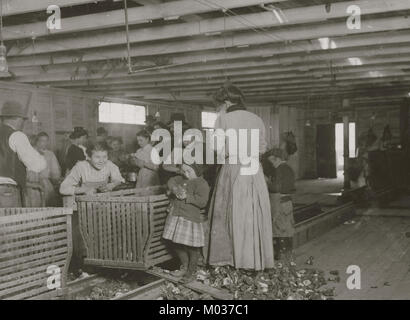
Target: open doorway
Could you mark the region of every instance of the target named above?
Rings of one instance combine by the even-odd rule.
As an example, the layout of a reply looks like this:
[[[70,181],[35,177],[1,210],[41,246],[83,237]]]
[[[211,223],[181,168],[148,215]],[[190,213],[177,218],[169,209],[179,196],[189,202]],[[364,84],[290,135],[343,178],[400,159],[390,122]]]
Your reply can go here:
[[[343,123],[335,123],[335,140],[336,160],[337,176],[339,177],[343,176],[344,164],[344,128]],[[349,157],[351,158],[355,157],[356,149],[356,124],[352,121],[349,125]]]

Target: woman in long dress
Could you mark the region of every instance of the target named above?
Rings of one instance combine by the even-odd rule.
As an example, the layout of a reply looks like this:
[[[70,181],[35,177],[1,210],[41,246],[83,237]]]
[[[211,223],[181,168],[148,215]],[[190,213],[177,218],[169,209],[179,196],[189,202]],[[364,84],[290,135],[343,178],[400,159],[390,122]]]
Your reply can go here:
[[[241,174],[241,169],[248,165],[241,165],[240,161],[236,164],[231,164],[230,159],[239,158],[239,154],[234,150],[228,150],[229,158],[226,154],[226,164],[222,165],[218,175],[212,198],[208,215],[209,219],[209,236],[208,247],[205,252],[207,262],[211,265],[229,265],[237,268],[260,270],[274,267],[274,260],[272,236],[272,226],[269,195],[261,164],[255,174],[247,175]],[[226,109],[226,113],[221,113],[216,121],[215,129],[234,129],[239,137],[239,129],[247,129],[249,134],[251,129],[259,129],[259,154],[266,152],[265,128],[262,120],[256,115],[245,110],[242,94],[239,89],[232,85],[227,85],[217,91],[214,98],[221,109]],[[238,141],[238,145],[246,143],[249,151],[251,142],[248,135],[248,141]]]
[[[151,136],[149,132],[145,130],[141,130],[137,135],[137,140],[140,147],[134,155],[132,161],[139,169],[136,186],[138,188],[143,188],[153,186],[160,185],[159,177],[158,173],[159,167],[159,156],[157,150],[152,146],[151,141]]]

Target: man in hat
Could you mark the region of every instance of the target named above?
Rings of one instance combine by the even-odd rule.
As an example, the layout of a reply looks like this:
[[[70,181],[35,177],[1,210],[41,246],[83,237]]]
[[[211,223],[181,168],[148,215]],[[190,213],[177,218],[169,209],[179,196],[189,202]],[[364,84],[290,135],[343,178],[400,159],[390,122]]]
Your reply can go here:
[[[2,121],[0,125],[0,201],[1,207],[21,207],[23,202],[21,197],[24,193],[27,181],[27,176],[33,173],[38,173],[46,168],[46,161],[43,156],[38,153],[31,145],[27,136],[21,131],[27,118],[23,110],[23,106],[17,102],[12,101],[8,101],[4,103],[0,113],[0,117]]]

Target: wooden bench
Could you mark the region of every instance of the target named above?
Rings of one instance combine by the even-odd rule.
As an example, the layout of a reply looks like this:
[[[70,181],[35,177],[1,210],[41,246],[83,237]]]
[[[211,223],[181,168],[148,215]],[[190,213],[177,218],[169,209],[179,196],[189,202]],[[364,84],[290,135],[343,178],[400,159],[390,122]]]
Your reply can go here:
[[[311,218],[322,213],[323,212],[321,207],[319,203],[318,202],[314,202],[314,203],[297,207],[295,207],[293,214],[295,223],[299,223],[303,221]]]
[[[367,203],[369,199],[368,198],[368,190],[367,186],[363,186],[361,187],[345,190],[343,190],[342,194],[339,198],[341,203],[345,203],[352,202],[356,204],[357,205],[362,205]]]
[[[295,224],[295,234],[293,238],[293,243],[295,248],[300,246],[306,243],[336,227],[340,225],[346,221],[353,218],[356,213],[354,204],[350,202],[323,212],[310,218],[303,221]]]
[[[62,295],[66,289],[66,283],[67,271],[72,252],[71,219],[72,210],[65,208],[0,208],[0,299],[48,299]]]

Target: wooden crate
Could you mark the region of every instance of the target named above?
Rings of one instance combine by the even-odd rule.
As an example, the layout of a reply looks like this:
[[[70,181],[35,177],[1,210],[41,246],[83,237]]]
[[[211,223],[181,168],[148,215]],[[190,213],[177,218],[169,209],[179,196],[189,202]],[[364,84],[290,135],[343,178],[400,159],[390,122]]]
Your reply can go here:
[[[165,186],[154,186],[154,187],[127,189],[122,190],[103,193],[99,193],[92,197],[115,197],[136,196],[140,196],[155,195],[160,194],[165,192]],[[82,199],[87,199],[87,196],[63,196],[63,207],[73,208],[73,211],[77,211],[77,200],[81,198]]]
[[[86,258],[83,263],[98,266],[133,269],[145,269],[168,260],[172,259],[162,238],[162,234],[167,214],[166,210],[169,204],[169,200],[163,187],[159,186],[150,188],[127,190],[91,196],[84,196],[76,197],[76,201],[79,218],[80,231],[82,235],[86,249]]]
[[[63,295],[66,288],[67,271],[72,252],[71,219],[72,210],[65,208],[0,208],[0,299],[45,299]],[[59,275],[61,284],[58,288],[48,287],[47,282],[53,274],[47,273],[49,266],[57,266],[60,270]]]

